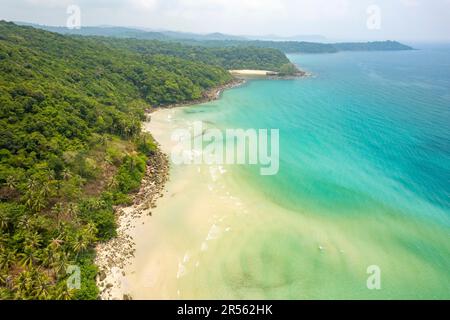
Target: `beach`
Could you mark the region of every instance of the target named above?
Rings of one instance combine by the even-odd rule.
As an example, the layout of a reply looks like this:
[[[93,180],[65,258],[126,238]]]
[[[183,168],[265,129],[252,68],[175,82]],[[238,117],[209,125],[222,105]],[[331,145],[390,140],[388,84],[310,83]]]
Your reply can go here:
[[[266,70],[229,70],[229,71],[232,75],[239,76],[259,76],[263,77],[272,75],[276,75],[277,73],[272,71]]]
[[[116,209],[117,223],[117,236],[110,241],[97,245],[96,265],[100,268],[96,281],[100,291],[100,298],[104,300],[129,300],[135,297],[139,297],[139,292],[130,289],[139,283],[146,285],[147,280],[140,274],[136,275],[135,266],[140,263],[138,259],[144,252],[144,259],[148,259],[148,249],[145,245],[149,236],[155,237],[159,230],[153,222],[153,212],[157,216],[156,209],[159,204],[165,208],[170,208],[170,204],[163,203],[170,199],[169,203],[173,201],[179,189],[185,187],[192,190],[191,185],[185,184],[187,179],[191,181],[196,181],[198,176],[198,168],[193,171],[183,170],[183,179],[173,175],[178,171],[171,169],[170,176],[177,183],[166,185],[169,179],[170,166],[168,155],[171,151],[173,144],[170,139],[170,132],[177,128],[171,124],[172,116],[176,113],[175,109],[217,100],[224,90],[236,87],[245,83],[244,79],[234,79],[233,81],[206,91],[201,99],[194,101],[166,106],[162,108],[148,110],[147,121],[143,123],[143,131],[151,133],[158,143],[158,149],[156,153],[150,156],[146,174],[139,192],[133,196],[133,206]],[[147,279],[150,273],[152,279],[164,280],[158,267],[150,269],[145,267]],[[188,199],[187,206],[194,205],[195,196]],[[144,248],[136,249],[136,243],[140,244],[144,243]],[[130,283],[133,279],[137,279],[135,285],[130,287]],[[201,196],[197,198],[200,204],[204,202]],[[206,207],[199,212],[208,212]],[[196,194],[201,195],[204,190]],[[158,294],[155,298],[162,297]],[[151,284],[156,280],[150,280]],[[175,273],[180,273],[178,269]],[[190,216],[195,217],[194,213]]]

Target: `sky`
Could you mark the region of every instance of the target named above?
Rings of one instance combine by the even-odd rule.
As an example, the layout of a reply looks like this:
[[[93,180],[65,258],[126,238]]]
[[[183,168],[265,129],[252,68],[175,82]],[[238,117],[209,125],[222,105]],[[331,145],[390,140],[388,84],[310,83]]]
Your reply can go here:
[[[0,20],[30,22],[48,25],[65,26],[68,18],[67,7],[74,4],[80,8],[81,26],[111,25],[203,33],[218,32],[237,35],[263,35],[274,34],[282,36],[307,35],[322,35],[331,40],[393,40],[415,42],[425,41],[430,42],[450,42],[450,0],[0,0]]]

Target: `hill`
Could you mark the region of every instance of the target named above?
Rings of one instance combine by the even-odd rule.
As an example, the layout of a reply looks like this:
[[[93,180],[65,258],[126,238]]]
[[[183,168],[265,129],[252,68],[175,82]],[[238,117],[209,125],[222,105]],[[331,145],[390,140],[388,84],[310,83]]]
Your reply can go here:
[[[324,43],[308,41],[296,41],[302,37],[285,38],[273,36],[262,36],[260,40],[255,37],[240,37],[217,33],[203,35],[199,34],[168,31],[164,31],[156,32],[130,28],[116,27],[84,27],[80,29],[70,29],[63,27],[53,27],[29,24],[34,27],[64,34],[80,35],[87,36],[103,36],[123,38],[129,38],[178,42],[195,46],[220,47],[245,47],[268,48],[279,50],[285,53],[306,53],[310,54],[321,53],[335,53],[341,51],[391,51],[412,50],[412,48],[396,41],[357,42],[345,43]],[[306,36],[305,39],[321,39],[320,36]],[[261,40],[268,37],[271,40]]]

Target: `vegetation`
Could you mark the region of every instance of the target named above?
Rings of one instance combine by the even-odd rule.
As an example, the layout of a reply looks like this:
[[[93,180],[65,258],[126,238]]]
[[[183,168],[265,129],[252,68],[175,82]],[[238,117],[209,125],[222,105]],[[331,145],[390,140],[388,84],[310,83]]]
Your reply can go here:
[[[384,41],[360,43],[329,43],[331,44],[308,42],[286,41],[261,41],[257,40],[251,41],[244,41],[229,40],[225,41],[189,41],[190,44],[201,45],[209,47],[234,47],[238,46],[261,48],[270,48],[282,51],[284,53],[305,53],[309,54],[328,53],[336,53],[340,51],[389,51],[412,50],[412,48],[395,41]]]
[[[95,279],[97,269],[93,263],[95,243],[113,238],[117,232],[113,206],[130,203],[130,194],[138,189],[146,168],[147,159],[154,153],[156,147],[152,137],[141,132],[141,122],[146,108],[199,98],[209,88],[223,84],[232,79],[229,73],[219,66],[255,67],[260,63],[281,67],[286,61],[284,55],[274,50],[233,48],[207,50],[174,44],[146,41],[66,36],[0,21],[0,299],[96,299],[98,295]],[[81,289],[71,291],[66,285],[68,265],[77,265],[81,272]]]
[[[161,55],[201,62],[210,65],[218,66],[228,70],[237,69],[251,69],[262,70],[281,71],[281,67],[290,63],[289,59],[279,50],[268,48],[261,48],[248,46],[212,47],[196,46],[174,42],[152,41],[144,41],[133,39],[97,38],[98,41],[112,48],[127,48],[141,54],[148,56]]]
[[[249,40],[244,37],[240,37],[221,34],[214,34],[202,35],[190,33],[185,33],[165,31],[159,32],[152,32],[136,29],[117,27],[84,27],[80,29],[70,29],[63,27],[56,27],[33,25],[34,27],[48,30],[64,34],[68,34],[88,36],[107,36],[119,38],[128,38],[152,40],[159,40],[169,42],[178,42],[195,46],[203,46],[216,48],[239,47],[268,48],[279,50],[285,53],[335,53],[341,51],[385,51],[412,50],[412,48],[395,41],[383,41],[360,43],[355,42],[351,43],[324,43],[300,41],[281,41],[259,40]],[[273,71],[279,71],[279,68],[273,69]],[[238,67],[231,67],[237,70]]]
[[[220,33],[200,34],[171,31],[147,31],[135,28],[110,26],[92,27],[87,26],[79,29],[70,29],[66,27],[50,26],[41,25],[23,22],[19,22],[18,24],[28,26],[33,26],[33,27],[57,33],[86,36],[98,36],[124,38],[133,38],[143,40],[165,40],[165,41],[186,39],[193,40],[246,40],[245,37],[234,36]]]

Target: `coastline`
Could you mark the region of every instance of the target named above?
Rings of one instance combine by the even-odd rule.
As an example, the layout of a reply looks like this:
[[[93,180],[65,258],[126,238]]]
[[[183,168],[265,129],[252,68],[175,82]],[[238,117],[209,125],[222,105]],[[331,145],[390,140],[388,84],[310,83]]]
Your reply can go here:
[[[142,181],[140,191],[133,196],[133,205],[128,207],[116,207],[117,229],[117,236],[106,243],[101,243],[95,248],[96,254],[95,263],[99,270],[96,279],[97,285],[99,289],[99,298],[102,300],[132,300],[132,295],[127,291],[126,268],[131,262],[135,255],[135,244],[132,232],[139,224],[144,224],[144,218],[152,215],[152,209],[156,209],[156,203],[158,199],[163,197],[166,191],[165,186],[169,179],[170,166],[168,157],[162,150],[161,146],[157,141],[157,151],[148,159],[146,174]],[[239,79],[235,78],[227,83],[213,88],[204,92],[203,97],[199,99],[180,103],[162,106],[146,110],[148,119],[144,122],[144,131],[151,133],[150,130],[145,129],[146,125],[151,121],[151,114],[158,111],[174,108],[200,104],[219,99],[222,92],[225,90],[237,87],[246,83],[246,79]]]
[[[242,85],[246,83],[246,79],[234,78],[232,80],[224,84],[209,89],[204,92],[201,98],[195,100],[191,100],[178,103],[163,105],[152,108],[146,110],[147,116],[154,112],[163,109],[169,109],[194,105],[205,103],[219,99],[221,94],[224,90],[231,89]]]
[[[134,256],[135,251],[133,238],[130,234],[131,230],[136,227],[137,220],[145,216],[152,216],[151,210],[156,207],[156,201],[164,195],[164,187],[169,177],[169,162],[168,158],[160,149],[159,144],[157,151],[148,159],[146,174],[142,181],[140,191],[133,196],[133,205],[129,207],[116,207],[117,227],[117,236],[106,243],[99,244],[96,248],[96,257],[95,262],[99,270],[97,277],[97,283],[100,293],[101,300],[130,300],[131,296],[125,292],[124,287],[125,267]]]
[[[440,283],[442,273],[438,270],[419,277],[414,271],[427,270],[427,255],[413,256],[403,245],[402,239],[408,240],[407,234],[412,230],[414,239],[445,249],[445,234],[429,226],[431,237],[428,241],[415,222],[399,223],[399,217],[391,210],[381,211],[379,203],[355,207],[341,206],[332,198],[312,198],[337,203],[331,210],[314,207],[315,203],[305,200],[293,211],[282,203],[265,200],[266,193],[245,186],[246,176],[234,175],[234,169],[228,167],[182,166],[172,165],[170,179],[166,186],[168,192],[157,204],[152,217],[145,216],[132,220],[136,228],[129,229],[137,250],[122,274],[116,273],[121,286],[110,299],[232,299],[241,298],[264,299],[319,299],[328,298],[331,291],[341,298],[352,299],[426,297],[437,292],[445,298],[446,294]],[[214,103],[214,107],[192,107],[189,113],[186,108],[167,110],[162,108],[152,115],[151,124],[147,122],[146,127],[161,145],[161,151],[167,153],[171,151],[170,134],[174,128],[187,126],[199,118],[210,120],[212,125],[219,124],[218,118],[225,112],[237,112],[249,118],[261,108],[261,104],[253,103],[253,109],[242,111],[246,99],[238,99],[241,92],[226,94],[222,102]],[[393,286],[377,292],[365,289],[367,265],[378,262]],[[310,140],[307,146],[312,152],[311,162],[304,162],[313,169],[316,155],[327,161],[329,154]],[[255,81],[254,85],[256,95],[266,88],[264,81]],[[355,209],[344,215],[333,215],[328,213],[349,208]],[[413,272],[405,272],[405,265],[417,265]],[[411,279],[418,279],[420,286],[410,286]],[[365,216],[356,215],[362,207],[367,211]],[[260,100],[271,96],[268,89]],[[425,291],[417,294],[416,287],[423,287]],[[321,117],[307,129],[320,124]],[[391,238],[398,235],[400,240],[392,243]],[[332,107],[326,104],[324,110],[333,111]],[[326,118],[333,124],[335,119],[331,116]],[[315,114],[315,108],[311,105],[310,114]],[[296,84],[286,81],[287,87]],[[343,165],[342,170],[353,170]],[[323,83],[331,83],[333,77]],[[284,111],[288,114],[289,104]],[[386,248],[392,251],[387,255]]]
[[[96,247],[96,257],[95,262],[99,269],[97,277],[97,285],[100,292],[99,297],[103,300],[133,300],[132,296],[128,290],[126,269],[135,257],[135,239],[132,231],[138,226],[145,224],[144,218],[152,215],[152,209],[156,208],[158,199],[163,197],[166,192],[166,184],[169,180],[170,166],[168,156],[162,151],[162,147],[157,140],[158,151],[149,159],[146,174],[141,184],[140,191],[133,198],[133,205],[129,207],[120,207],[116,208],[117,224],[117,236],[108,242],[100,244]],[[256,78],[250,75],[239,78],[235,77],[229,82],[205,91],[200,99],[160,106],[146,110],[147,118],[144,124],[144,132],[153,133],[147,128],[152,119],[152,114],[159,111],[205,103],[219,99],[223,91],[243,85],[248,81]],[[310,76],[305,72],[299,70],[299,74],[290,76],[268,75],[262,79],[275,80],[282,80]]]

